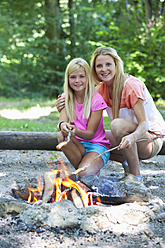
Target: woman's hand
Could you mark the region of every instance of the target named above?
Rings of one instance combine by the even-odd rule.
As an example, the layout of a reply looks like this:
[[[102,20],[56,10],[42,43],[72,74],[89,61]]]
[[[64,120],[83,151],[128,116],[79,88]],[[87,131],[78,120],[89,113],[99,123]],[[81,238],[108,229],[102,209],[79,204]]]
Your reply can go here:
[[[123,137],[120,143],[120,149],[130,148],[137,140],[142,138],[146,135],[146,131],[147,133],[149,127],[148,123],[146,119],[145,110],[144,111],[143,101],[140,99],[138,99],[136,104],[135,104],[133,108],[138,124],[136,130],[132,133]]]
[[[132,133],[132,134],[124,136],[121,141],[119,145],[119,147],[120,145],[119,150],[122,149],[129,148],[135,143],[137,139],[134,133]]]
[[[58,98],[55,103],[58,111],[59,113],[65,106],[65,97],[61,97],[61,95],[59,95]]]

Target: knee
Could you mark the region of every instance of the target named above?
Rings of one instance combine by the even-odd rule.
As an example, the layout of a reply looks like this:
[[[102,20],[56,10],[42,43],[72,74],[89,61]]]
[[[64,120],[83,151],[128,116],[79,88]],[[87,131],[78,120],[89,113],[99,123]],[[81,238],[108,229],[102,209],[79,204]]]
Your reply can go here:
[[[118,118],[117,118],[113,120],[112,121],[110,125],[110,128],[114,137],[118,137],[122,135],[123,131],[122,119]]]
[[[57,135],[58,144],[59,142],[60,144],[63,140],[63,136],[61,132],[60,131]]]

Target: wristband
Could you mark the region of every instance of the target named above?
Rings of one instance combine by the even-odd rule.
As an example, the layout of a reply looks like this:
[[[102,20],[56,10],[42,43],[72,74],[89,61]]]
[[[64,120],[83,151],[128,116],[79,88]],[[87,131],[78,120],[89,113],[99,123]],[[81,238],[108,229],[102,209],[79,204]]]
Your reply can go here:
[[[66,121],[61,121],[59,124],[59,129],[61,132],[61,124],[65,122]]]

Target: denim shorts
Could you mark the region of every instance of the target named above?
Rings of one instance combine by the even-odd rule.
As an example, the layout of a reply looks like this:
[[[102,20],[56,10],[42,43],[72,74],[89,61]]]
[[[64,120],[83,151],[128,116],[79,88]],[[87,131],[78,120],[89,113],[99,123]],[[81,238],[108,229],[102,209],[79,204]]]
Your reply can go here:
[[[85,154],[91,152],[95,152],[99,154],[100,154],[108,150],[109,149],[104,146],[90,142],[80,141],[86,150]],[[110,152],[107,152],[102,155],[101,156],[103,160],[104,164],[104,165],[107,164],[108,160],[109,161],[110,156]]]

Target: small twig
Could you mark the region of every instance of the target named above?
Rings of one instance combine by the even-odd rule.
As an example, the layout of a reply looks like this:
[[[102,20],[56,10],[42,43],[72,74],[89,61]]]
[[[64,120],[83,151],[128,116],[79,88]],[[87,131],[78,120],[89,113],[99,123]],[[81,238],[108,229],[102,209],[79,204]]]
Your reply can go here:
[[[94,160],[95,160],[102,155],[108,152],[110,152],[120,147],[120,145],[117,146],[107,150],[104,152],[98,155],[88,164],[83,167],[78,169],[72,173],[71,174],[71,175],[74,174],[76,175],[80,173],[81,172],[82,172],[88,168]]]

